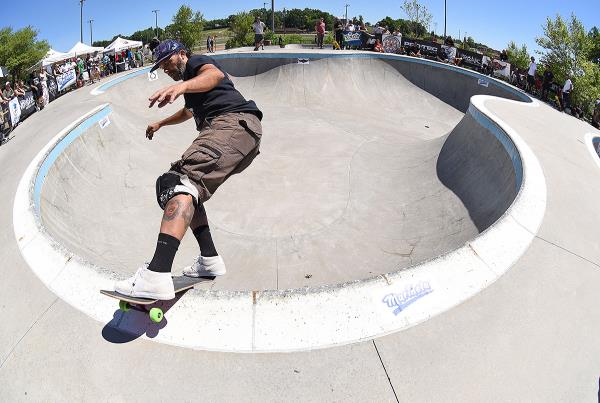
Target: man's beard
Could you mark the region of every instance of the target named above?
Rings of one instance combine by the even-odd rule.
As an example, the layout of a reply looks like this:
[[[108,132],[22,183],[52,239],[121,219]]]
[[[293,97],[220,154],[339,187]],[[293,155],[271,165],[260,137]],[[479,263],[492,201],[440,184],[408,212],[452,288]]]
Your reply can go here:
[[[174,77],[173,77],[175,81],[178,81],[183,79],[185,71],[185,68],[186,64],[180,58],[177,63],[176,72],[174,73]]]

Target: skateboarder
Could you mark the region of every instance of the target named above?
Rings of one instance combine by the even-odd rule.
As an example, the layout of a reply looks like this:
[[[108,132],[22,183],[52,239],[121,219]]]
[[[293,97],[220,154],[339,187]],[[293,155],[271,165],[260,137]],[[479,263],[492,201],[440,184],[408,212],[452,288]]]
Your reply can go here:
[[[115,283],[115,291],[130,296],[168,300],[174,298],[174,288],[171,279],[171,268],[181,240],[190,227],[200,247],[201,252],[192,265],[184,269],[184,274],[192,277],[224,275],[226,271],[223,259],[218,255],[211,236],[204,204],[225,180],[248,167],[258,154],[262,132],[261,122],[262,113],[253,101],[247,101],[235,88],[228,76],[214,59],[204,55],[190,55],[181,43],[173,40],[166,40],[158,45],[154,53],[156,62],[151,71],[161,68],[174,80],[182,82],[160,89],[149,98],[149,108],[157,104],[159,108],[173,102],[182,94],[185,100],[185,107],[169,117],[148,126],[145,136],[151,140],[160,127],[181,123],[193,117],[199,134],[180,159],[172,164],[170,170],[159,177],[156,182],[156,194],[158,203],[164,211],[155,252],[150,263],[142,265],[131,278]]]

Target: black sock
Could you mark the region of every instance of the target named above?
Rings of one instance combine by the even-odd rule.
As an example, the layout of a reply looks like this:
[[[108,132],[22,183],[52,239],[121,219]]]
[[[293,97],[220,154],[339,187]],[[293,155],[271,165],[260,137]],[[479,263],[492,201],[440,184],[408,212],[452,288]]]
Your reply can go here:
[[[211,236],[210,229],[208,225],[202,225],[192,231],[197,241],[201,251],[201,256],[206,257],[212,257],[218,255]]]
[[[149,270],[156,272],[171,272],[173,261],[176,253],[181,242],[176,238],[170,235],[163,233],[159,233],[158,240],[154,256],[148,267]]]

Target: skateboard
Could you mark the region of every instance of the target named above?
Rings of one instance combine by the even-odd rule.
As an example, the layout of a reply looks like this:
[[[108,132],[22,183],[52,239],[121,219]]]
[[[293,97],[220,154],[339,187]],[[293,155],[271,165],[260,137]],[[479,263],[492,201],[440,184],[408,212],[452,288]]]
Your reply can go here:
[[[131,309],[143,312],[148,313],[151,321],[155,323],[161,322],[164,316],[162,309],[158,307],[153,307],[148,310],[149,306],[159,301],[158,299],[145,298],[128,296],[115,291],[105,290],[100,290],[100,293],[109,297],[119,300],[119,311],[126,312]],[[215,277],[200,277],[196,278],[184,276],[176,276],[172,278],[176,295],[194,287],[198,283],[213,281]]]

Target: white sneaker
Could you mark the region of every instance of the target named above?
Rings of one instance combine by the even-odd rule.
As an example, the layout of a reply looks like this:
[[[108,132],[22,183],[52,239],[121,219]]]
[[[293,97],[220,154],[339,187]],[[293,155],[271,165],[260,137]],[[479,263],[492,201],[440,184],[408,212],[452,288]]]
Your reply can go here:
[[[146,263],[136,271],[136,273],[129,279],[117,282],[114,287],[115,291],[128,296],[164,300],[170,300],[175,298],[174,286],[171,277],[171,273],[161,273],[148,270],[148,264]]]
[[[194,263],[190,266],[185,267],[183,270],[183,275],[190,277],[202,277],[221,276],[226,273],[226,268],[223,260],[220,256],[208,257],[204,257],[200,255],[195,259]]]

